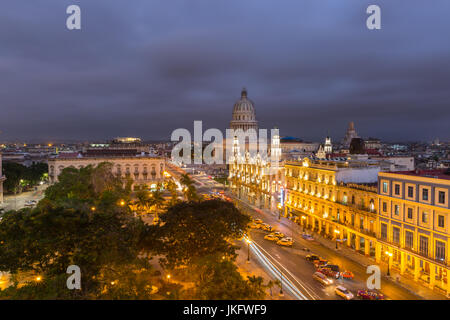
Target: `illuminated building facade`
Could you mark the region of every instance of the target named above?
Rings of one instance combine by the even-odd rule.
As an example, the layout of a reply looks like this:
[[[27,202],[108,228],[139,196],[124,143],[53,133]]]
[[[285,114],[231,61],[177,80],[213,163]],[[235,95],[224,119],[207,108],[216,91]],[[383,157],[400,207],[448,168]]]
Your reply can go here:
[[[367,255],[375,256],[376,232],[377,191],[376,184],[379,167],[356,162],[312,161],[306,158],[301,161],[286,162],[285,167],[287,193],[285,207],[285,215],[297,222],[305,229],[310,229],[328,238],[333,239]]]
[[[284,180],[283,167],[280,161],[281,157],[280,139],[278,135],[272,136],[272,142],[270,146],[270,151],[267,157],[262,156],[258,151],[253,157],[248,150],[243,152],[236,137],[233,142],[233,155],[229,161],[229,175],[230,189],[237,197],[259,207],[274,210],[283,205],[285,189],[284,186]]]
[[[450,190],[450,175],[438,170],[433,171],[383,172],[379,174],[378,235],[378,241],[375,260],[389,262],[391,266],[403,275],[407,276],[433,289],[438,290],[445,294],[450,295],[450,284],[449,280],[450,262],[449,250],[450,242],[450,230],[449,226],[450,212],[449,196]]]

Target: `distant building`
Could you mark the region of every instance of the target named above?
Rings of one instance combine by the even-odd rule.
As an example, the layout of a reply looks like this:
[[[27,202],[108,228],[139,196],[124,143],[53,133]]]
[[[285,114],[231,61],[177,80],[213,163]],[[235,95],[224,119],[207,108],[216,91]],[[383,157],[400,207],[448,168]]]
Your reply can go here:
[[[379,150],[382,147],[381,140],[376,138],[372,138],[370,137],[364,141],[365,147],[367,149]]]
[[[241,93],[241,97],[235,104],[233,108],[232,117],[230,124],[230,129],[236,130],[240,129],[244,131],[249,131],[247,130],[252,129],[258,132],[258,123],[256,119],[255,107],[253,101],[247,98],[247,91],[244,87]]]
[[[343,148],[348,149],[350,148],[350,146],[352,139],[356,138],[360,138],[359,137],[355,129],[354,124],[353,122],[350,122],[345,136],[343,140],[342,139],[342,144]]]
[[[61,154],[48,160],[49,170],[49,175],[50,183],[54,183],[58,181],[58,177],[65,168],[72,167],[79,169],[86,166],[91,165],[95,166],[103,162],[107,162],[113,164],[113,174],[124,178],[128,177],[133,180],[133,186],[140,185],[146,185],[151,188],[155,187],[158,182],[164,181],[165,159],[160,157],[151,156],[147,154],[138,155],[121,150],[121,152],[114,153],[113,150],[104,150],[107,152],[101,153],[99,149],[98,151],[85,154],[79,153],[73,153]]]

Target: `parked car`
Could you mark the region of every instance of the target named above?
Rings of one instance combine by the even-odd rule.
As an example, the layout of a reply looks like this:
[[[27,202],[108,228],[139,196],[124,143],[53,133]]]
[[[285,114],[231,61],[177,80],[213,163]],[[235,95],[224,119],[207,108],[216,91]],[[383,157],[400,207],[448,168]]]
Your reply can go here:
[[[283,246],[292,246],[294,242],[292,239],[293,238],[286,237],[277,241],[277,244]]]
[[[262,224],[263,223],[262,219],[254,219],[253,222],[257,224]]]
[[[347,300],[350,300],[354,298],[354,296],[352,292],[351,292],[346,288],[342,286],[337,286],[335,289],[335,293],[339,296]]]
[[[319,267],[318,271],[323,273],[328,276],[338,279],[340,277],[339,266],[335,265],[331,265],[327,264],[327,265],[320,267]]]
[[[357,295],[360,299],[367,300],[383,300],[385,299],[384,295],[375,291],[365,290],[358,290]]]
[[[273,231],[273,229],[269,224],[265,223],[261,224],[261,229],[265,231],[269,231],[269,232]]]
[[[249,225],[251,229],[260,229],[261,227],[261,225],[256,223],[252,223]]]
[[[350,271],[346,270],[342,272],[341,273],[342,278],[351,280],[352,279],[354,278],[354,274]]]
[[[321,258],[321,259],[313,261],[316,268],[318,268],[324,266],[328,263],[328,260],[324,259]]]
[[[303,233],[302,236],[302,238],[308,241],[313,241],[314,239],[312,236],[305,233]]]
[[[308,261],[314,262],[314,261],[322,259],[317,255],[315,254],[309,254],[304,258]]]
[[[284,234],[278,231],[276,231],[272,233],[274,235],[279,238],[284,238],[285,236]]]
[[[321,283],[322,284],[327,286],[332,284],[333,282],[333,280],[328,278],[327,276],[322,273],[318,272],[315,272],[312,277],[313,277],[313,279]]]
[[[278,241],[279,239],[278,237],[272,234],[267,234],[269,235],[264,236],[264,239],[271,241]]]

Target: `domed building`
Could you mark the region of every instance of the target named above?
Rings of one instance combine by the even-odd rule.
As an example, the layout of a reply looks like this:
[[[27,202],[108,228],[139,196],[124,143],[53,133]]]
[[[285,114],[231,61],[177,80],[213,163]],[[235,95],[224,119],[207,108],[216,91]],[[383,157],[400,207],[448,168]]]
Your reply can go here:
[[[230,129],[236,130],[239,129],[246,131],[250,129],[254,129],[257,133],[258,129],[258,123],[256,119],[255,108],[253,102],[247,98],[247,91],[244,87],[241,93],[241,97],[235,104],[233,110],[232,116],[232,120],[230,123]]]

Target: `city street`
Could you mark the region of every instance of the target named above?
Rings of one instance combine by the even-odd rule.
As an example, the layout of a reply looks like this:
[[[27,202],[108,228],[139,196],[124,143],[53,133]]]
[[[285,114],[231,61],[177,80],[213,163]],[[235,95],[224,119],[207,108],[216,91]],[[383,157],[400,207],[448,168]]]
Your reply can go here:
[[[239,200],[245,211],[255,218],[259,218],[273,227],[277,230],[294,239],[294,245],[290,248],[280,246],[270,241],[263,239],[267,232],[256,229],[250,230],[250,237],[255,244],[268,256],[278,264],[280,268],[285,270],[288,278],[294,279],[299,288],[304,294],[316,299],[341,299],[334,292],[335,285],[342,285],[351,291],[356,295],[357,291],[366,288],[366,280],[368,276],[366,273],[366,268],[340,255],[338,251],[329,249],[314,241],[307,241],[301,237],[301,227],[286,218],[282,218],[278,222],[278,216],[259,210]],[[326,259],[332,264],[338,264],[341,270],[348,270],[354,273],[355,276],[353,280],[335,280],[332,286],[324,287],[312,278],[315,268],[313,264],[305,259],[305,256],[310,253],[314,253]],[[389,281],[381,279],[381,292],[389,299],[401,300],[420,299],[418,296],[400,287]],[[302,250],[307,247],[311,252]]]
[[[4,203],[0,204],[0,208],[2,208],[6,211],[11,210],[16,210],[20,209],[24,207],[26,202],[31,200],[40,201],[44,196],[45,189],[49,186],[45,184],[41,186],[38,186],[38,190],[36,191],[23,192],[23,193],[15,195],[4,195]]]

